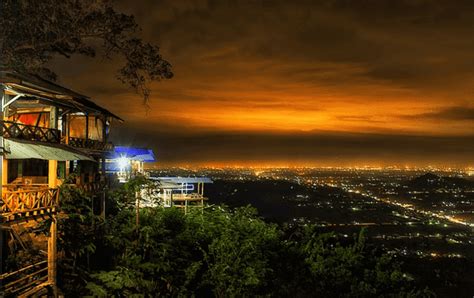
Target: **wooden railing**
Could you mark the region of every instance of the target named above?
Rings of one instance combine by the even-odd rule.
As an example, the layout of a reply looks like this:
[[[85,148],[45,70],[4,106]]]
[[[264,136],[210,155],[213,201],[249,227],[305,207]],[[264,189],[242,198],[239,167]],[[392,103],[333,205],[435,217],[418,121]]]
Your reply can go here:
[[[188,194],[173,194],[172,199],[173,197],[173,201],[179,202],[180,201],[202,201],[207,199],[202,196],[202,195],[195,193],[192,193]]]
[[[91,182],[87,183],[81,184],[76,184],[72,183],[68,184],[67,185],[71,187],[74,187],[83,191],[86,193],[91,194],[99,194],[103,192],[105,188],[106,184],[101,182]]]
[[[2,125],[3,135],[6,138],[13,138],[33,141],[37,141],[53,143],[60,143],[60,130],[56,129],[26,125],[19,123],[8,121],[1,121]]]
[[[46,283],[48,278],[47,273],[48,268],[47,265],[47,261],[41,261],[34,264],[25,267],[13,272],[2,274],[0,276],[0,280],[2,285],[0,287],[0,293],[1,293],[7,296],[19,296],[27,290]]]
[[[113,150],[113,145],[110,143],[106,143],[101,141],[95,140],[78,138],[74,137],[69,137],[69,141],[68,144],[73,147],[89,149],[101,151],[108,151]]]
[[[34,190],[47,188],[49,184],[45,183],[30,183],[32,184],[26,183],[17,183],[13,184],[4,184],[2,188],[8,191],[28,190]]]
[[[56,211],[59,203],[59,188],[41,188],[43,189],[27,190],[7,191],[2,193],[2,198],[0,208],[0,216],[6,216],[25,215],[27,216],[45,212],[52,212]]]
[[[198,207],[203,208],[204,206],[204,202],[208,199],[197,193],[192,193],[190,194],[173,194],[172,199],[172,206],[179,208],[183,208],[186,215],[187,211],[188,213],[188,208],[193,207]]]

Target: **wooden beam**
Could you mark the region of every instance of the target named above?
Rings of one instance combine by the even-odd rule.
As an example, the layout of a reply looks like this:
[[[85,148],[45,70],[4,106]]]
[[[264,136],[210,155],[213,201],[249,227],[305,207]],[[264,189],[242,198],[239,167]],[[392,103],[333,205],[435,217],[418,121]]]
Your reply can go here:
[[[7,185],[8,183],[8,160],[4,158],[2,158],[2,185]]]
[[[49,121],[50,126],[48,127],[55,129],[59,128],[58,127],[58,109],[55,107],[51,107],[50,114],[49,113],[50,117]]]
[[[85,119],[86,123],[85,128],[85,140],[87,141],[89,138],[89,118],[88,114],[86,114]]]
[[[48,283],[52,286],[54,295],[52,296],[57,297],[57,289],[56,285],[57,275],[57,269],[56,265],[57,259],[57,249],[56,245],[57,237],[57,221],[56,214],[52,216],[50,231],[50,236],[48,239]]]
[[[41,112],[39,113],[38,114],[38,115],[35,127],[38,127],[43,113]]]

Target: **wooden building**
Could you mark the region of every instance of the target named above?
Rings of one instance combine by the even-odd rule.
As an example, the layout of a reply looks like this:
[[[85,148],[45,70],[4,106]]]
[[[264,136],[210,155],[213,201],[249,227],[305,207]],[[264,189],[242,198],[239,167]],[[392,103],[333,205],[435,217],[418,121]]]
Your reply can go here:
[[[87,97],[36,76],[21,74],[12,71],[0,70],[0,96],[1,100],[0,119],[1,126],[0,143],[1,154],[0,167],[0,191],[1,195],[0,208],[1,229],[0,236],[0,293],[13,296],[33,294],[44,288],[56,289],[56,216],[59,205],[59,195],[58,186],[63,183],[70,173],[76,173],[74,184],[85,189],[94,190],[101,188],[105,181],[105,155],[114,147],[108,141],[109,130],[112,122],[121,119],[93,102]],[[6,243],[12,226],[23,222],[47,219],[52,221],[46,259],[13,272],[4,272],[7,253]]]

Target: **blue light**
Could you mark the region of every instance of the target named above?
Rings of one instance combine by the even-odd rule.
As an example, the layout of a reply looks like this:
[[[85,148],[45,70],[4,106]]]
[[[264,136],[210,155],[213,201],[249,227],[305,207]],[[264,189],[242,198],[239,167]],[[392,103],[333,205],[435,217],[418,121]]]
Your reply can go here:
[[[116,146],[113,151],[109,157],[111,159],[115,159],[125,157],[131,160],[134,160],[144,162],[155,162],[156,160],[154,153],[152,149],[143,148],[139,148],[120,146]]]

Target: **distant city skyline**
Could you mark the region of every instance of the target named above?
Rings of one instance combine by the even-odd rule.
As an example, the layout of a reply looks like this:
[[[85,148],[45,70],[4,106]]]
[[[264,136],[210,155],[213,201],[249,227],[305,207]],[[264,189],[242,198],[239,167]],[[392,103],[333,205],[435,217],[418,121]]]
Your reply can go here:
[[[474,59],[474,44],[470,38],[474,33],[474,4],[470,1],[290,1],[180,1],[122,0],[117,2],[123,11],[134,15],[143,30],[143,37],[160,45],[164,57],[173,64],[174,79],[153,84],[148,112],[139,97],[114,79],[115,61],[96,62],[87,58],[57,59],[54,66],[60,75],[60,82],[91,97],[126,120],[113,139],[116,144],[152,147],[155,151],[160,164],[255,164],[328,166],[349,165],[416,165],[473,166],[474,149],[474,72],[472,66]]]

